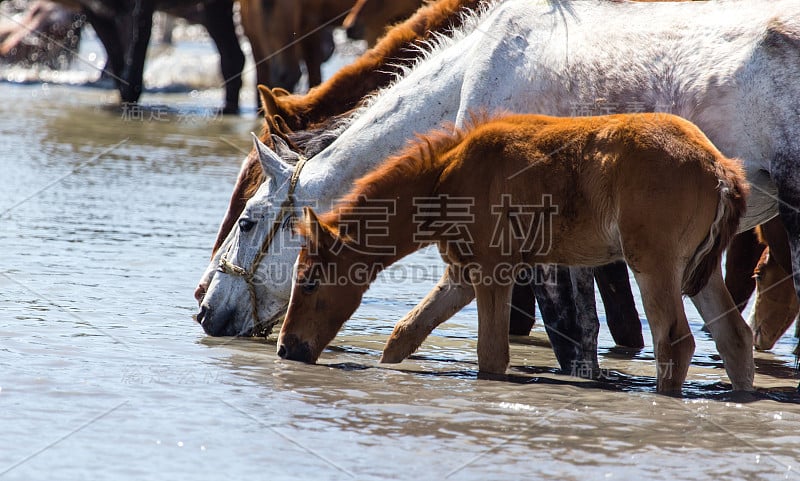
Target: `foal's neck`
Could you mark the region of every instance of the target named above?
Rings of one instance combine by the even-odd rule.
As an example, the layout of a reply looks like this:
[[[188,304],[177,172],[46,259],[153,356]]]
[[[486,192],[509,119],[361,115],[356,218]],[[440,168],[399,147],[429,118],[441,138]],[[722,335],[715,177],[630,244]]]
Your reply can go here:
[[[359,187],[339,208],[334,210],[336,217],[331,223],[339,232],[346,245],[352,253],[353,261],[377,267],[376,273],[404,257],[427,246],[439,242],[439,237],[432,233],[428,234],[426,225],[431,220],[424,207],[436,198],[436,187],[444,165],[438,161],[417,169],[401,168],[389,169],[382,167],[359,182]]]

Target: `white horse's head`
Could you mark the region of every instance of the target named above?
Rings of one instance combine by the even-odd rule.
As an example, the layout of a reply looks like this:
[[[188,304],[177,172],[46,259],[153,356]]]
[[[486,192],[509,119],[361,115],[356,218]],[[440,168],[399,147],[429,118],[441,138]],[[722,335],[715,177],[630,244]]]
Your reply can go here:
[[[293,219],[297,213],[293,189],[295,167],[286,161],[254,136],[255,147],[253,153],[257,155],[266,179],[246,205],[236,224],[212,260],[201,281],[201,286],[206,286],[197,319],[207,334],[215,336],[260,334],[264,326],[273,326],[285,312],[291,288],[293,265],[299,250],[299,241],[293,231]]]

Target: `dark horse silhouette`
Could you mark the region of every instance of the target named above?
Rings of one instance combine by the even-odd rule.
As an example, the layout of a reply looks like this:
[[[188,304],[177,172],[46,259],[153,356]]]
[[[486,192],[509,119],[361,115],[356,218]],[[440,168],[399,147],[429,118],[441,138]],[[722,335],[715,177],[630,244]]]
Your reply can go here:
[[[123,103],[136,103],[142,92],[144,62],[152,27],[152,17],[156,9],[171,12],[178,8],[177,14],[184,16],[186,7],[197,7],[198,21],[205,27],[220,53],[221,70],[225,83],[225,100],[222,113],[239,113],[239,94],[242,84],[241,74],[245,63],[245,58],[236,35],[232,12],[233,0],[78,0],[82,12],[94,28],[108,55],[108,61],[105,71],[114,81]],[[68,5],[75,5],[75,0],[58,0]]]

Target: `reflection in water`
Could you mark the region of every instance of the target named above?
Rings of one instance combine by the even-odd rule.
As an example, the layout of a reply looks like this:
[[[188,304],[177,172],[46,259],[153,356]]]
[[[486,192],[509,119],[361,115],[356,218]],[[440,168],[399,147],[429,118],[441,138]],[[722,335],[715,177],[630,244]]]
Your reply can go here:
[[[99,106],[105,95],[93,90],[41,85],[0,86],[2,154],[0,184],[0,408],[0,476],[4,479],[84,478],[131,479],[344,479],[531,479],[775,479],[794,475],[800,455],[800,428],[793,338],[781,339],[772,353],[757,353],[757,394],[743,397],[731,396],[722,364],[692,307],[687,307],[698,344],[684,400],[655,395],[653,351],[616,351],[606,328],[601,329],[600,356],[606,379],[587,381],[560,374],[541,326],[529,337],[513,338],[511,374],[503,379],[479,379],[476,370],[476,311],[473,303],[438,330],[412,358],[399,365],[380,365],[377,360],[394,323],[433,286],[442,268],[435,252],[426,250],[407,259],[409,278],[395,273],[376,283],[355,315],[315,367],[283,361],[276,357],[274,340],[208,339],[190,318],[195,310],[192,290],[204,268],[251,130],[259,129],[256,117],[221,118],[211,115],[216,96],[206,105],[179,95],[150,95],[150,110],[162,118],[135,120]],[[126,138],[117,149],[98,155]]]

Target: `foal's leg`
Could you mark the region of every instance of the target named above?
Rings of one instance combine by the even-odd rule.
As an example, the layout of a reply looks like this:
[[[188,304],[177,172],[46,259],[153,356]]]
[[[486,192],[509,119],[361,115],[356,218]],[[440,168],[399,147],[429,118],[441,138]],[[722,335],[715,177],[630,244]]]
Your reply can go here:
[[[686,378],[695,346],[694,339],[684,312],[680,289],[680,277],[671,272],[650,272],[644,273],[640,271],[635,276],[641,293],[646,315],[652,332],[657,371],[657,391],[664,393],[679,393]]]
[[[457,267],[448,265],[446,271],[435,288],[411,311],[397,323],[384,349],[381,362],[386,363],[399,363],[418,349],[421,344],[436,327],[445,321],[474,299],[475,294],[472,286]]]
[[[509,352],[509,335],[508,331],[512,286],[492,285],[486,285],[479,283],[474,285],[474,287],[478,308],[478,364],[480,372],[499,375],[505,374],[510,359]]]
[[[706,285],[692,300],[703,318],[705,325],[711,334],[724,363],[725,368],[734,390],[753,390],[754,367],[753,356],[753,335],[751,330],[744,321],[724,283],[721,273],[721,268],[717,266]]]

